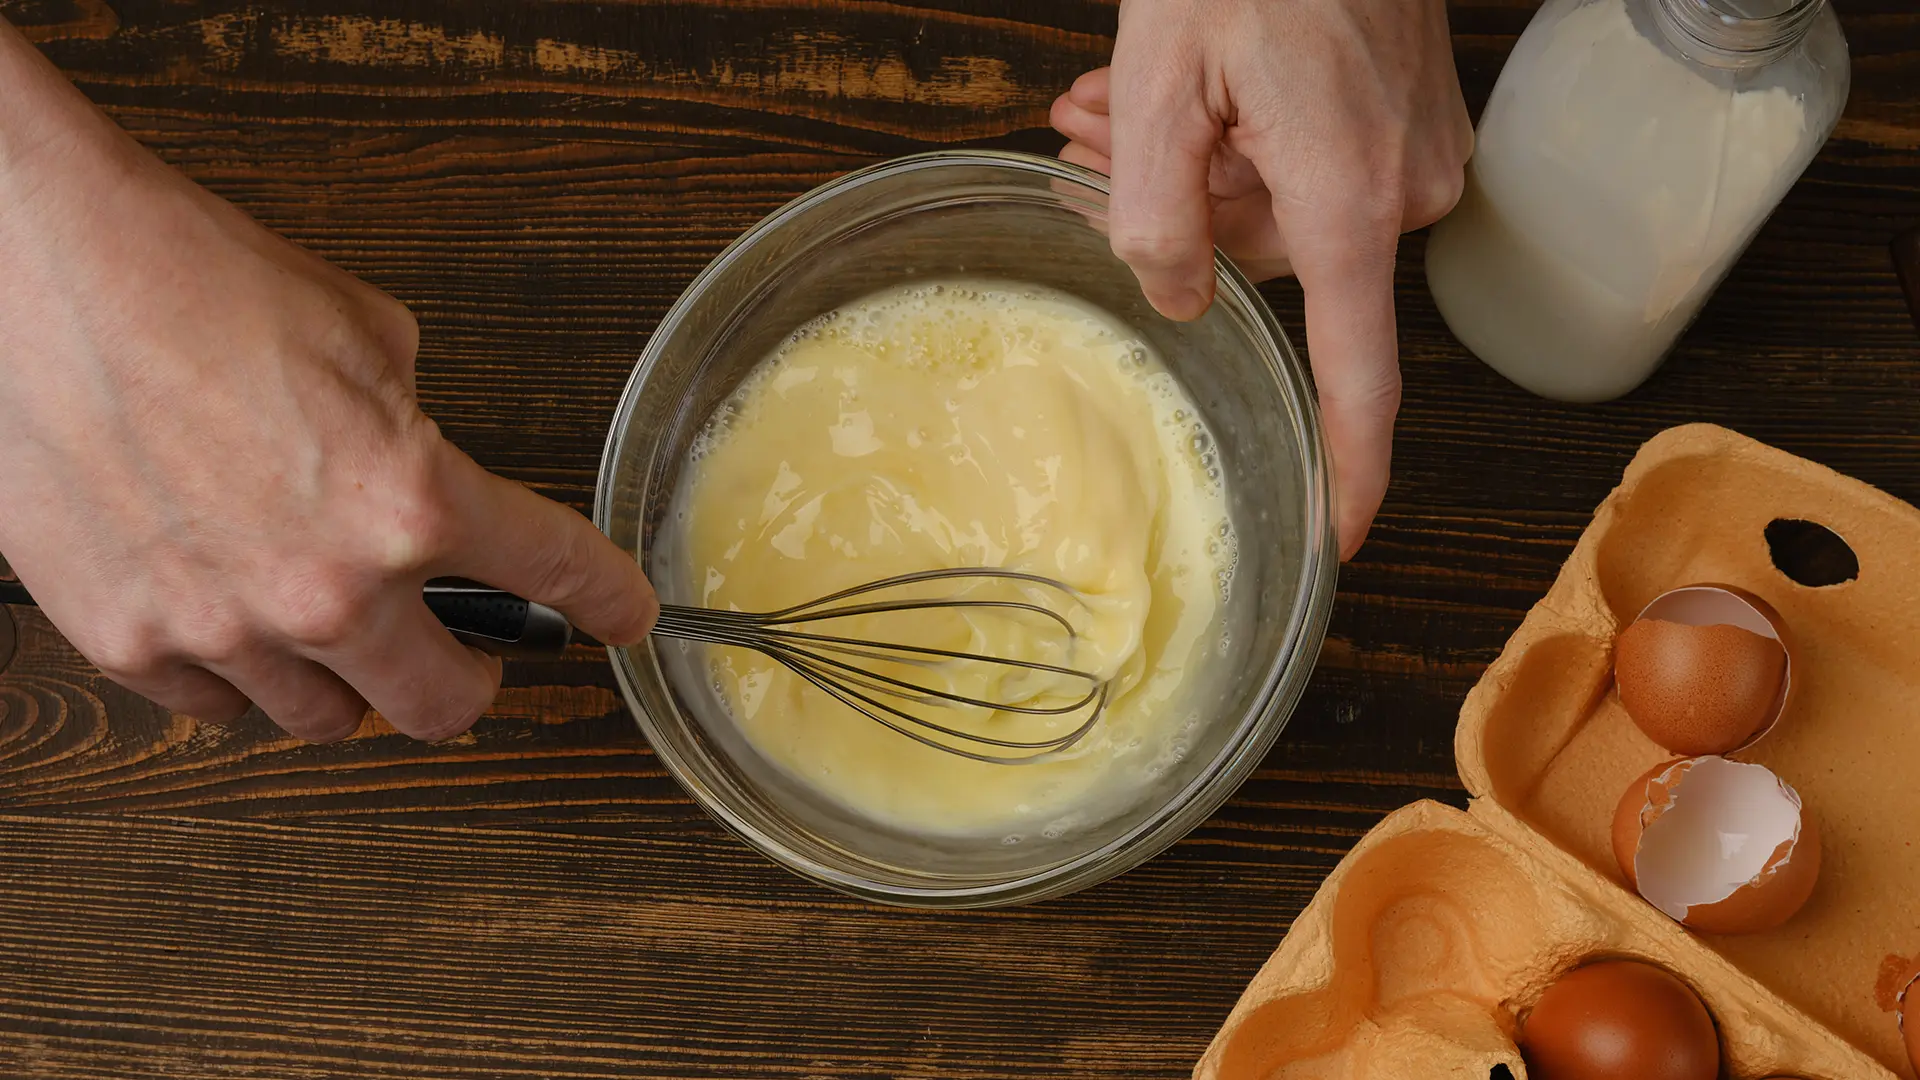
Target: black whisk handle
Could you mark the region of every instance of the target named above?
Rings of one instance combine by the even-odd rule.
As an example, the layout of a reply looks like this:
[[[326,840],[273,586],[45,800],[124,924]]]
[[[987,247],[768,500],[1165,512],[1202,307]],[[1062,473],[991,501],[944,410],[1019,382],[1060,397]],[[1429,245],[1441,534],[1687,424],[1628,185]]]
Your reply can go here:
[[[497,656],[519,659],[535,659],[559,657],[575,639],[584,639],[558,610],[497,589],[458,579],[437,579],[428,583],[422,593],[429,609],[461,642]]]
[[[459,579],[437,579],[425,585],[422,596],[435,617],[462,642],[496,656],[518,659],[558,658],[574,641],[597,644],[574,630],[567,618],[555,609],[497,589]],[[34,598],[21,582],[0,579],[0,604],[36,606]]]
[[[0,579],[0,604],[22,606],[38,606],[24,585],[16,581]]]

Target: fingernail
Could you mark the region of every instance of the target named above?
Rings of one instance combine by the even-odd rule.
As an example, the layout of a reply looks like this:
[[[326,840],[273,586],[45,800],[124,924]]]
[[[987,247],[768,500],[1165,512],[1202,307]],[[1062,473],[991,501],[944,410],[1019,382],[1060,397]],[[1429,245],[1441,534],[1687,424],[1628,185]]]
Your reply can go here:
[[[1164,316],[1177,321],[1190,321],[1203,315],[1210,305],[1210,299],[1207,294],[1195,289],[1181,288],[1168,295],[1161,304],[1157,305]]]
[[[646,600],[635,613],[636,620],[623,627],[621,633],[610,635],[603,639],[604,643],[617,647],[627,647],[639,644],[649,636],[658,619],[659,607],[657,598],[649,594]]]

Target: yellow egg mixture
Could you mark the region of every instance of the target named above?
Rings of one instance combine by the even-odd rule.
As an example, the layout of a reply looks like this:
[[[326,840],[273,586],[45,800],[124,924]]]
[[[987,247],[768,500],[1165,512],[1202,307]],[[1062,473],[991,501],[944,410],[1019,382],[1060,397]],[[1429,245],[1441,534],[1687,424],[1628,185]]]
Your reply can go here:
[[[779,609],[874,579],[934,568],[985,566],[1032,572],[1072,585],[1080,600],[986,581],[919,588],[907,596],[999,596],[1045,603],[1074,622],[1073,639],[1029,614],[938,611],[860,616],[806,629],[1063,664],[1111,679],[1105,713],[1084,740],[1038,763],[1010,766],[965,760],[916,743],[845,706],[764,655],[732,647],[712,647],[713,686],[751,744],[779,766],[868,818],[909,830],[955,834],[1035,828],[1050,835],[1113,815],[1184,754],[1203,716],[1195,695],[1217,677],[1222,607],[1229,592],[1237,544],[1209,435],[1183,388],[1126,326],[1069,296],[1026,286],[951,280],[886,290],[803,326],[760,365],[702,432],[676,511],[675,571],[702,606],[755,612]],[[1087,684],[977,665],[945,664],[907,676],[988,701],[1060,702],[1083,694]],[[1003,711],[915,706],[908,711],[965,730],[1028,741],[1073,730],[1087,714],[1042,719]]]

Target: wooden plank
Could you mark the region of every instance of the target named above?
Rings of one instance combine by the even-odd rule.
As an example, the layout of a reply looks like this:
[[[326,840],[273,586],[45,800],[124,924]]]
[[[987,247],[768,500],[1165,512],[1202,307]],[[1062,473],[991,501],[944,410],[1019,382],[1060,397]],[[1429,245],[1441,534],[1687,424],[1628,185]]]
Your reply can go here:
[[[0,674],[0,1071],[18,1077],[1180,1076],[1324,872],[1382,813],[1419,796],[1460,801],[1450,741],[1457,702],[1537,598],[1639,441],[1676,422],[1715,420],[1920,500],[1920,347],[1885,248],[1893,232],[1920,222],[1920,17],[1905,0],[1845,0],[1856,82],[1841,128],[1659,376],[1628,400],[1600,407],[1553,406],[1512,389],[1454,344],[1424,293],[1419,236],[1404,244],[1398,294],[1408,388],[1393,488],[1370,547],[1346,573],[1320,670],[1285,738],[1234,800],[1184,844],[1120,881],[1033,910],[940,916],[866,908],[785,876],[708,821],[664,773],[625,714],[603,659],[584,649],[549,664],[510,664],[502,701],[470,736],[428,748],[374,725],[334,747],[300,747],[256,717],[224,730],[169,716],[99,678],[35,612],[18,612],[19,654]],[[409,302],[424,323],[420,386],[429,412],[482,463],[585,509],[614,403],[649,332],[687,281],[740,230],[814,184],[879,158],[944,145],[1054,149],[1046,103],[1111,47],[1113,7],[1090,0],[975,2],[445,0],[0,0],[84,89],[160,155],[269,224]],[[1475,0],[1452,9],[1463,81],[1476,110],[1533,6],[1528,0]],[[1279,282],[1265,293],[1298,338],[1298,290]]]

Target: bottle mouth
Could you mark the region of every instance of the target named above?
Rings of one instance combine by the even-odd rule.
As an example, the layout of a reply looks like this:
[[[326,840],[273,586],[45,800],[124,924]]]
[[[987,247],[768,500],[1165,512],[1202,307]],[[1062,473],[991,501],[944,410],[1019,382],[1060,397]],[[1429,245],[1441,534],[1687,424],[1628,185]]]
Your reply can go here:
[[[1787,14],[1797,8],[1809,6],[1805,0],[1708,0],[1704,5],[1730,18],[1745,20],[1756,20],[1776,18]]]
[[[1805,36],[1815,18],[1825,9],[1828,0],[1656,0],[1654,7],[1662,27],[1674,45],[1691,58],[1720,67],[1747,67],[1768,63],[1792,50]]]

